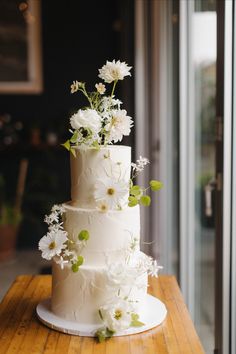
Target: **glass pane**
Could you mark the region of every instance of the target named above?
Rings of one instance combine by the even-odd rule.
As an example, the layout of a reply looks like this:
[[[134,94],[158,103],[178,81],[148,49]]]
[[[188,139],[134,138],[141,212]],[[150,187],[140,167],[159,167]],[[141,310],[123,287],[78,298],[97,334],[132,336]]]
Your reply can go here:
[[[195,131],[195,249],[194,253],[195,267],[195,292],[194,311],[196,328],[207,353],[213,353],[214,347],[214,304],[215,292],[214,288],[215,266],[215,240],[214,217],[214,191],[213,191],[215,171],[215,120],[216,114],[215,109],[216,87],[216,2],[213,0],[195,0],[195,4],[191,20],[192,32],[192,62],[194,73],[194,105]]]

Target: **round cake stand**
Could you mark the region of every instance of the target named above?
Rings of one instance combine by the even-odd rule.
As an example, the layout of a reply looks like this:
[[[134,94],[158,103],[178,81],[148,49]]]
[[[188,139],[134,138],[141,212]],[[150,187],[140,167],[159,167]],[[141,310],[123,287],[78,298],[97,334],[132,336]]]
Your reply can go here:
[[[97,330],[102,327],[102,324],[90,325],[71,321],[63,319],[54,314],[51,310],[51,299],[47,299],[38,304],[36,309],[37,315],[40,321],[45,325],[55,330],[65,333],[74,335],[83,336],[94,337]],[[145,313],[139,319],[145,324],[141,327],[131,327],[127,329],[120,332],[115,333],[114,336],[123,336],[127,335],[136,334],[148,330],[157,326],[163,322],[166,316],[167,312],[165,305],[158,299],[150,295],[147,295],[147,300],[145,304]]]

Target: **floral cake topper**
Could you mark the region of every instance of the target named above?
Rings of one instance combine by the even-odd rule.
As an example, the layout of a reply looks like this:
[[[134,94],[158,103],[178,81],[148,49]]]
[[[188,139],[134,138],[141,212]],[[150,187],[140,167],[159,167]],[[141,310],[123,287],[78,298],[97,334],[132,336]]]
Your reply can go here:
[[[80,92],[86,97],[89,105],[79,110],[70,117],[70,131],[72,135],[63,145],[66,149],[70,151],[75,155],[74,146],[94,147],[97,148],[109,144],[116,143],[122,140],[123,136],[128,136],[130,133],[133,125],[133,121],[131,117],[127,115],[127,111],[121,108],[122,103],[119,99],[115,98],[115,89],[119,80],[123,80],[127,76],[131,76],[130,71],[132,67],[123,62],[112,60],[114,61],[107,61],[105,65],[100,69],[98,77],[106,83],[99,82],[95,84],[95,91],[89,92],[87,90],[85,82],[73,81],[71,88],[71,92],[72,94]],[[112,84],[110,90],[105,84]]]

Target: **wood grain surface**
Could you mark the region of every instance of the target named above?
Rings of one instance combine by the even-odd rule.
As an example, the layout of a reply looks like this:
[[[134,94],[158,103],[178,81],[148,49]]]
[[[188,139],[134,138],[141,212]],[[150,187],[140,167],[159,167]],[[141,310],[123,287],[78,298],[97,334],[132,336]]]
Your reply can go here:
[[[50,296],[51,288],[51,275],[36,276],[22,275],[17,278],[5,296],[0,305],[0,354],[12,354],[17,353],[28,354],[49,354],[53,353],[64,354],[152,354],[175,354],[193,354],[204,353],[203,349],[187,310],[177,283],[173,276],[161,276],[157,279],[151,278],[149,282],[149,293],[157,297],[166,304],[168,312],[167,317],[163,324],[151,330],[135,335],[113,338],[103,343],[97,343],[94,338],[73,336],[55,331],[48,328],[39,322],[36,315],[35,308],[40,301]]]

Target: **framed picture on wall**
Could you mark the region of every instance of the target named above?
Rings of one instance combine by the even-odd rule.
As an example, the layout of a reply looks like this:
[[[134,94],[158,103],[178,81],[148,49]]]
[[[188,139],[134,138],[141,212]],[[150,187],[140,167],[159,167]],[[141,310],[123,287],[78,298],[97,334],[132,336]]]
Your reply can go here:
[[[41,29],[41,0],[1,0],[0,3],[0,94],[37,94],[41,93],[43,88],[42,71]]]

